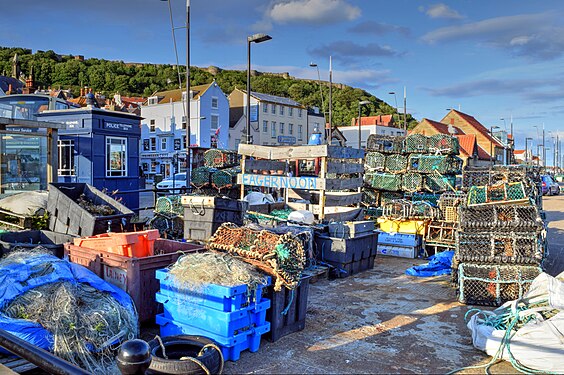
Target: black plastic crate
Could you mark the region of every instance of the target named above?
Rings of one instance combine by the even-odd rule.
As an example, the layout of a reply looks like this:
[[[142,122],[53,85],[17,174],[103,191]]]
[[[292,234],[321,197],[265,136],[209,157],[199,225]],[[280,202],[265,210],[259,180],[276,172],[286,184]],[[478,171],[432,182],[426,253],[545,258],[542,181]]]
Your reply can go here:
[[[378,239],[378,232],[373,232],[368,234],[350,238],[339,238],[331,237],[319,234],[315,234],[315,243],[317,259],[329,263],[334,262],[340,264],[345,264],[368,258],[371,256],[376,255]]]
[[[266,319],[270,324],[270,331],[265,336],[269,341],[274,342],[286,335],[303,330],[305,326],[310,276],[303,275],[297,288],[291,291],[284,287],[278,292],[274,292],[273,286],[269,286],[267,290],[267,296],[271,301],[271,307],[266,312]],[[287,314],[283,313],[287,307]]]
[[[49,194],[47,206],[47,210],[49,213],[49,229],[55,232],[79,236],[90,236],[107,232],[126,232],[131,230],[131,226],[130,221],[135,213],[125,206],[89,184],[81,183],[53,183],[49,185]],[[94,205],[100,205],[104,204],[109,206],[117,213],[113,215],[103,216],[95,216],[80,206],[76,203],[83,193],[87,200],[91,201]]]
[[[239,226],[243,225],[244,216],[249,206],[247,202],[236,200],[232,200],[214,197],[185,197],[182,198],[182,203],[184,207],[184,238],[188,240],[196,240],[201,241],[208,240],[223,223],[230,222]]]
[[[326,262],[333,267],[330,272],[330,278],[345,278],[352,275],[355,275],[361,272],[374,268],[375,260],[376,255],[372,255],[367,258],[361,259],[346,263]]]
[[[64,254],[64,244],[72,241],[75,236],[44,230],[26,230],[22,231],[7,232],[0,234],[0,256],[16,248],[28,249],[32,249],[39,246],[51,251],[57,257],[62,258]]]

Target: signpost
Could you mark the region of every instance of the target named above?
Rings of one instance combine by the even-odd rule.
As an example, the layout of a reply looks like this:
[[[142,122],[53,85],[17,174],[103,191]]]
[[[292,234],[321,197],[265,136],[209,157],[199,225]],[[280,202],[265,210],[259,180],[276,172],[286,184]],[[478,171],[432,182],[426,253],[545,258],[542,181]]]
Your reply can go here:
[[[278,136],[278,143],[283,144],[293,145],[296,144],[296,137],[290,136]]]

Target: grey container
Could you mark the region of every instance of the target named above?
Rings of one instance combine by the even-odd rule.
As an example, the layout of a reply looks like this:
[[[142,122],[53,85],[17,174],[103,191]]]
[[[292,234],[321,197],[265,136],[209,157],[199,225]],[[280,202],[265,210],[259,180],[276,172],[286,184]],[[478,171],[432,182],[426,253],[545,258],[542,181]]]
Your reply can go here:
[[[125,206],[89,184],[81,183],[53,183],[49,185],[49,194],[47,206],[47,210],[49,213],[49,229],[55,232],[80,236],[90,236],[107,232],[126,232],[131,230],[130,220],[135,213]],[[106,204],[115,210],[116,214],[105,216],[95,216],[80,206],[76,202],[82,194],[95,205]]]
[[[51,251],[56,257],[62,258],[64,253],[64,244],[68,242],[72,242],[75,236],[55,232],[44,230],[27,230],[23,231],[7,232],[0,234],[0,256],[9,252],[15,248],[28,249],[32,249],[38,246],[43,247]]]
[[[376,255],[377,250],[378,232],[374,232],[352,238],[337,238],[320,235],[315,235],[315,242],[317,253],[317,259],[330,263],[334,262],[344,264],[369,258]]]

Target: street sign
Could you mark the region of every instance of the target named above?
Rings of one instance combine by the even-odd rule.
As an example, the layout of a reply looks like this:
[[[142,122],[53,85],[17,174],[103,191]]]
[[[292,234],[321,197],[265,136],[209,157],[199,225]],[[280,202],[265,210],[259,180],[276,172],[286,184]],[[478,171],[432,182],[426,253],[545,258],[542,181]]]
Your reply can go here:
[[[290,136],[278,136],[278,143],[292,145],[296,143],[296,137]]]

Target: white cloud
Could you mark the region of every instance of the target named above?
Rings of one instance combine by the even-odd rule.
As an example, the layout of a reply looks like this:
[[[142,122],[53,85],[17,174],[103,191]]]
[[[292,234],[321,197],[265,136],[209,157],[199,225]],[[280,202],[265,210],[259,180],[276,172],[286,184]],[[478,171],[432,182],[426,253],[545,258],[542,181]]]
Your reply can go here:
[[[361,11],[358,7],[351,5],[344,0],[292,0],[282,2],[274,3],[271,8],[267,11],[267,15],[273,22],[282,23],[307,22],[319,24],[327,24],[344,21],[350,21],[356,19],[361,16]]]
[[[456,11],[457,10],[452,9],[445,4],[439,3],[440,4],[435,4],[428,7],[429,8],[420,7],[420,10],[425,12],[425,14],[434,19],[440,18],[451,19],[460,19],[465,18]]]

